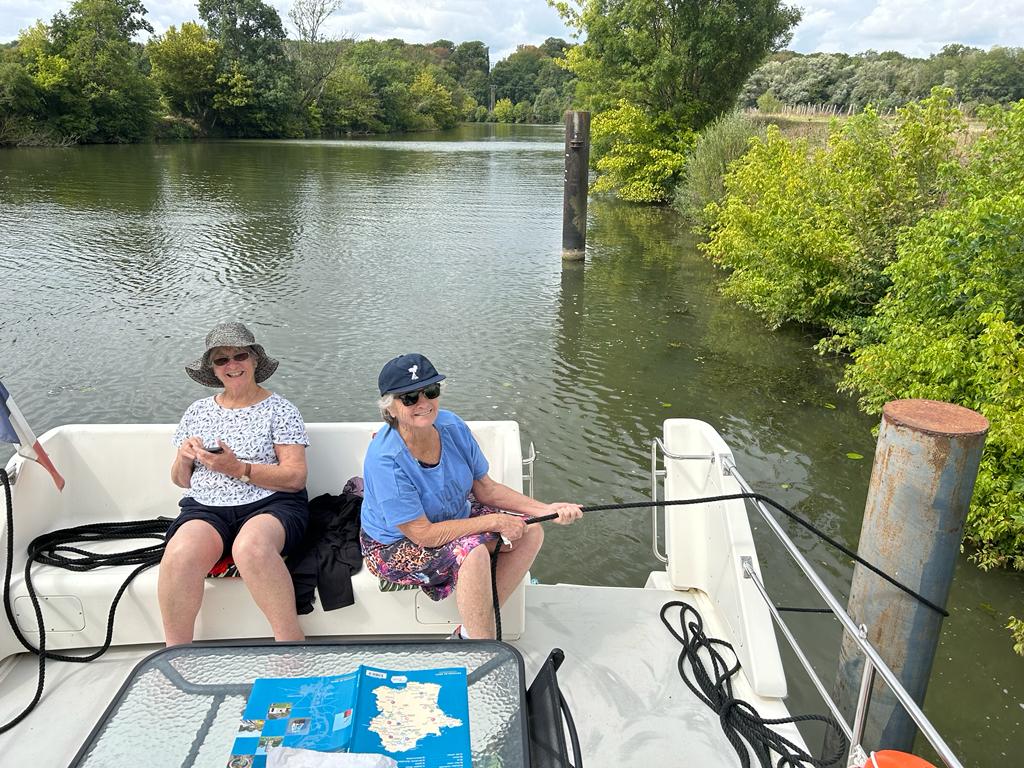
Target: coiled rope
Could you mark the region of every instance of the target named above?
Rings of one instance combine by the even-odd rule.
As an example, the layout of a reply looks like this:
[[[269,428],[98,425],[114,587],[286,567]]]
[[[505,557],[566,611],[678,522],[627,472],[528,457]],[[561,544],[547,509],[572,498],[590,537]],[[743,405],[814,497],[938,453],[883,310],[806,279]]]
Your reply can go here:
[[[772,754],[779,755],[775,768],[810,766],[817,768],[839,764],[848,747],[848,741],[832,715],[802,715],[773,719],[763,718],[751,704],[735,697],[731,678],[739,671],[740,665],[732,645],[725,641],[708,637],[704,632],[702,616],[690,605],[682,601],[669,601],[661,608],[660,617],[663,624],[682,646],[677,662],[677,669],[682,680],[695,695],[718,715],[724,734],[736,752],[743,768],[750,767],[750,750],[763,768],[773,768]],[[835,753],[816,758],[798,745],[769,727],[799,722],[820,722],[837,734]],[[679,630],[666,615],[677,606]],[[734,659],[729,663],[719,648],[728,648]]]
[[[7,723],[0,725],[0,735],[21,722],[36,706],[44,688],[46,659],[80,664],[92,661],[103,655],[111,645],[117,606],[127,588],[139,574],[159,563],[164,549],[164,536],[170,523],[169,519],[88,524],[43,534],[29,544],[24,577],[39,632],[39,646],[33,646],[20,630],[12,610],[10,596],[14,545],[12,496],[9,477],[5,469],[0,468],[0,482],[4,487],[6,506],[6,534],[7,554],[4,577],[3,604],[8,621],[16,637],[25,649],[39,657],[38,683],[33,699],[21,713]],[[82,572],[108,566],[137,565],[118,589],[110,606],[104,643],[99,649],[85,656],[73,656],[45,651],[46,636],[40,604],[31,579],[31,569],[34,563],[54,566],[73,571]],[[152,538],[159,540],[157,544],[120,552],[108,553],[91,552],[72,545],[101,541],[133,539]]]

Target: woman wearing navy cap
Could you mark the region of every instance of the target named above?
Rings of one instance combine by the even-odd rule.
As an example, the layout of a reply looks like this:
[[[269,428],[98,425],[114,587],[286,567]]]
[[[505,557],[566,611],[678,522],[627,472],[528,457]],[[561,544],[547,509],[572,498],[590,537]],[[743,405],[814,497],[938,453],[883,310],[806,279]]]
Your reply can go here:
[[[462,624],[453,637],[491,638],[495,636],[490,573],[490,552],[502,536],[512,544],[503,547],[496,571],[499,602],[503,604],[530,568],[543,541],[541,525],[527,526],[521,516],[557,515],[560,524],[569,524],[583,515],[579,505],[568,503],[543,504],[489,478],[489,465],[468,427],[456,414],[438,408],[444,378],[424,356],[413,352],[391,359],[379,374],[380,410],[387,426],[374,436],[364,460],[365,495],[362,507],[361,549],[371,572],[391,583],[420,586],[431,599],[440,600],[455,592]]]

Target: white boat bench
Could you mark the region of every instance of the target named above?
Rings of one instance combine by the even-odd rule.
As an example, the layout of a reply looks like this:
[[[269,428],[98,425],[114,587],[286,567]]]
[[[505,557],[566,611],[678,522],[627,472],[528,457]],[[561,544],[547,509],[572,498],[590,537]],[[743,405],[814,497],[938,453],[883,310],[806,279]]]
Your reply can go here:
[[[15,540],[11,598],[19,628],[32,643],[38,640],[34,616],[23,577],[28,542],[44,532],[90,523],[141,520],[176,515],[181,491],[170,483],[170,467],[175,454],[171,439],[175,426],[166,425],[71,425],[53,429],[41,438],[50,456],[67,481],[63,493],[58,493],[42,468],[32,462],[21,462],[14,486]],[[379,581],[365,567],[353,577],[355,605],[325,613],[318,604],[299,620],[307,636],[445,634],[459,621],[454,598],[435,603],[419,590],[381,591]],[[78,573],[50,566],[35,566],[32,572],[33,585],[41,600],[48,650],[96,647],[104,642],[111,598],[135,566],[119,566]],[[364,452],[379,423],[309,423],[308,488],[310,499],[322,493],[340,493],[348,478],[361,474]],[[269,626],[239,578],[206,579],[203,604],[196,626],[196,640],[263,638],[269,636]],[[113,645],[158,643],[164,640],[156,593],[158,566],[139,574],[118,605],[113,637]],[[511,422],[468,422],[490,464],[490,477],[522,491],[522,455],[518,424]],[[521,584],[502,610],[503,636],[516,640],[524,630],[525,615],[524,589]],[[23,649],[6,622],[0,630],[0,660]],[[119,541],[94,547],[112,551],[134,548],[139,542]]]

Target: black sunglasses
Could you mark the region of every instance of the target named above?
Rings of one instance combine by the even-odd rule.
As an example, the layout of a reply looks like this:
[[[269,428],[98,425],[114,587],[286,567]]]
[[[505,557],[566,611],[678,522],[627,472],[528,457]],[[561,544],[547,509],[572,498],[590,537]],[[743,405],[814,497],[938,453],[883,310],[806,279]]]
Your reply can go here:
[[[436,383],[427,386],[421,390],[396,395],[396,398],[400,400],[405,406],[414,406],[419,400],[420,394],[425,395],[427,399],[432,400],[438,398],[441,392],[441,387],[440,383]]]
[[[243,362],[249,359],[250,355],[249,351],[243,351],[229,357],[227,356],[218,357],[211,360],[213,365],[219,367],[226,365],[231,361],[239,362]]]

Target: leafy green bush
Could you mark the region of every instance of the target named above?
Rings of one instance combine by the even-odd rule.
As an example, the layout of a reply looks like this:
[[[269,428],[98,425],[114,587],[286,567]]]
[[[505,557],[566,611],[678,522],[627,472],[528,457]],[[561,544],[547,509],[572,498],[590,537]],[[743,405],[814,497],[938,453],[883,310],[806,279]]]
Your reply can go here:
[[[496,102],[492,111],[495,121],[505,123],[509,123],[514,122],[514,106],[511,100],[507,98],[503,98]]]
[[[759,96],[756,100],[756,104],[759,111],[765,113],[777,113],[781,111],[784,105],[772,90],[768,90]]]
[[[673,205],[690,223],[699,228],[707,227],[708,222],[703,213],[710,202],[720,202],[725,193],[723,178],[730,163],[744,155],[750,146],[750,140],[756,136],[763,139],[767,133],[764,126],[737,112],[731,112],[717,119],[702,130],[687,161],[682,179],[675,192]]]
[[[1010,629],[1013,637],[1014,643],[1013,647],[1015,652],[1024,657],[1024,621],[1011,616],[1006,629]]]
[[[598,158],[594,164],[600,175],[591,187],[593,192],[614,191],[619,198],[631,202],[662,202],[669,199],[686,163],[686,156],[696,137],[691,129],[669,124],[671,120],[666,116],[653,120],[638,106],[621,100],[616,108],[597,114],[592,123],[592,156]]]
[[[942,201],[944,175],[955,174],[956,164],[950,158],[966,122],[952,102],[952,91],[937,89],[928,100],[902,108],[890,124],[870,109],[845,121],[834,121],[825,149],[810,150],[805,140],[791,142],[783,138],[776,127],[770,127],[764,139],[753,139],[749,152],[733,164],[724,181],[727,194],[720,204],[711,203],[705,211],[710,227],[710,239],[700,247],[717,263],[730,271],[724,291],[761,315],[774,328],[789,320],[835,331],[849,330],[868,314],[889,286],[883,269],[894,260],[899,233]]]
[[[893,287],[859,331],[842,339],[854,356],[841,386],[859,395],[863,408],[876,413],[888,399],[921,396],[960,404],[985,414],[991,425],[965,532],[968,542],[977,547],[972,557],[983,568],[1007,566],[1024,571],[1024,376],[1024,194],[1024,105],[1023,101],[1011,109],[986,112],[990,130],[971,147],[966,166],[950,190],[950,204],[924,218],[901,238],[897,260],[886,270]]]

